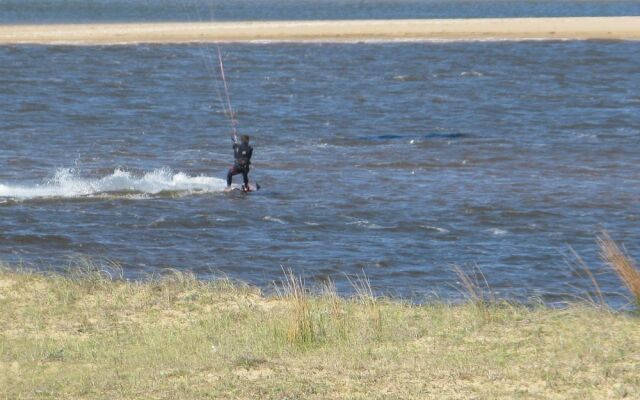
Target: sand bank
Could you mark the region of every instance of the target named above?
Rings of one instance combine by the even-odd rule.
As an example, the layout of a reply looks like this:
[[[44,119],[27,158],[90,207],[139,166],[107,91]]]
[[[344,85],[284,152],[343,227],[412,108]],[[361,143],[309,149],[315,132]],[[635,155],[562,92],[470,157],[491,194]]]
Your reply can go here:
[[[640,40],[640,17],[578,17],[574,18],[519,18],[497,19],[383,20],[301,21],[181,23],[74,24],[58,25],[0,25],[0,44],[36,43],[41,44],[76,44],[81,45],[104,44],[214,42],[285,41],[350,41],[373,40],[485,40],[556,39],[593,39]]]

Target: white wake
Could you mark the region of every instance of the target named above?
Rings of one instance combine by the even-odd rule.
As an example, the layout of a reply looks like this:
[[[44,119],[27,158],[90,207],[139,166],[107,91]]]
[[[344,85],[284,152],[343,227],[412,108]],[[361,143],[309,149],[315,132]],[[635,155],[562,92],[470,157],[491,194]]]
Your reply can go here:
[[[170,168],[161,168],[138,176],[125,170],[115,169],[112,174],[99,178],[89,178],[83,177],[73,169],[58,169],[53,178],[40,184],[20,184],[0,183],[0,198],[7,198],[19,200],[25,200],[43,198],[67,198],[111,196],[154,195],[165,192],[181,194],[220,192],[226,188],[226,181],[219,178],[204,176],[190,176],[181,172],[174,173]]]

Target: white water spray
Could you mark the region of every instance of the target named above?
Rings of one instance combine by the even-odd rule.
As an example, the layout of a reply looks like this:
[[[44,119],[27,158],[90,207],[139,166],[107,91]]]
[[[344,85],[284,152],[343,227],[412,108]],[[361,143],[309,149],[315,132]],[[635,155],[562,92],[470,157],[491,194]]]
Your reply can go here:
[[[125,170],[115,169],[113,173],[104,177],[91,179],[82,177],[74,169],[58,169],[53,178],[41,184],[16,184],[0,183],[0,198],[7,198],[19,200],[24,200],[45,198],[112,197],[135,197],[131,195],[142,195],[141,197],[167,192],[183,195],[198,193],[210,193],[223,191],[227,183],[222,179],[205,176],[190,176],[181,172],[174,173],[170,168],[160,168],[139,176]]]

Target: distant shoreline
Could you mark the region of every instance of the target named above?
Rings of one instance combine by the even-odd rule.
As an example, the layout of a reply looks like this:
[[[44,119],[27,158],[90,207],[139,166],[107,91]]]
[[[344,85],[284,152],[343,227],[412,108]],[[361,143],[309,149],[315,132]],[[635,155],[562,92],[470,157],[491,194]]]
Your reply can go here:
[[[0,44],[62,44],[85,45],[155,43],[236,42],[305,42],[314,41],[337,42],[369,41],[490,40],[640,40],[640,17],[512,18],[386,20],[277,21],[264,21],[195,23],[124,23],[102,24],[0,25]]]

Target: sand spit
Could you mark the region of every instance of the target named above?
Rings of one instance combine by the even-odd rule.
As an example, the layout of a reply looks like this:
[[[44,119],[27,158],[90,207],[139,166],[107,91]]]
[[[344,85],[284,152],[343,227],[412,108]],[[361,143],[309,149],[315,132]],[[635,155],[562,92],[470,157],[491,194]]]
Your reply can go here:
[[[445,40],[524,40],[528,39],[559,40],[573,39],[640,40],[640,17],[576,17],[572,18],[517,18],[495,19],[453,19],[302,21],[182,23],[73,24],[59,25],[0,25],[0,44],[69,44],[84,45],[107,44],[163,43],[216,42],[288,41],[295,42],[316,41],[339,42],[344,41]]]

